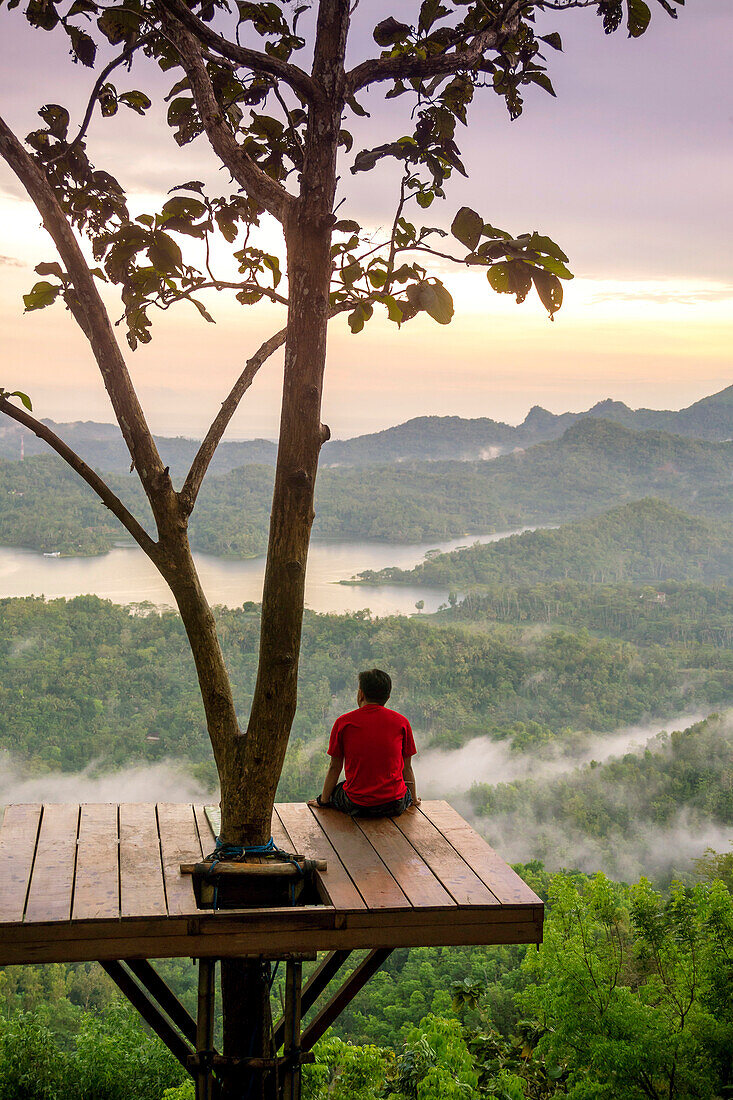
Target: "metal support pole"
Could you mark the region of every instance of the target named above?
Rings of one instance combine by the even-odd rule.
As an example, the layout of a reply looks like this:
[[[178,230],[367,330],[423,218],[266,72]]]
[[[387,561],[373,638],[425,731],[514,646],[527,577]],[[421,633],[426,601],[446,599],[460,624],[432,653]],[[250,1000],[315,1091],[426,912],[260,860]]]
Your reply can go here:
[[[199,961],[196,1033],[196,1051],[195,1096],[196,1100],[214,1100],[214,1078],[213,1074],[214,1044],[214,1020],[215,974],[216,960],[202,957]]]
[[[282,1095],[283,1100],[300,1100],[301,1091],[301,1008],[302,974],[302,961],[288,961],[286,969],[284,1020],[284,1069]]]

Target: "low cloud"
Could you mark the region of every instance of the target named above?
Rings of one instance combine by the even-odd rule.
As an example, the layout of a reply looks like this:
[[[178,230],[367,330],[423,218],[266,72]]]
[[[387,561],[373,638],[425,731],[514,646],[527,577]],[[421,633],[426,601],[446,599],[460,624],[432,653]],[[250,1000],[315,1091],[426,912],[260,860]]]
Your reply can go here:
[[[50,773],[30,776],[6,753],[0,756],[0,806],[11,803],[64,802],[70,803],[141,802],[208,802],[214,797],[213,792],[178,762],[166,760],[150,765],[140,765],[99,773],[93,763],[79,773]]]
[[[697,712],[643,725],[624,727],[610,733],[578,738],[571,742],[561,741],[531,752],[513,752],[510,741],[497,742],[488,737],[475,738],[457,750],[429,749],[418,757],[420,787],[427,797],[447,797],[465,794],[475,783],[498,784],[528,779],[543,781],[570,772],[591,761],[601,762],[628,752],[641,751],[662,732],[685,729],[707,717],[707,712]]]
[[[703,855],[707,848],[725,852],[733,845],[733,827],[703,820],[684,809],[668,826],[653,826],[646,822],[636,822],[626,831],[612,830],[602,838],[590,837],[564,823],[560,826],[535,820],[530,808],[522,813],[496,815],[489,818],[474,818],[473,824],[509,863],[541,859],[549,870],[577,869],[590,874],[599,870],[616,879],[633,882],[643,875],[654,879],[690,876],[693,870],[692,861]]]

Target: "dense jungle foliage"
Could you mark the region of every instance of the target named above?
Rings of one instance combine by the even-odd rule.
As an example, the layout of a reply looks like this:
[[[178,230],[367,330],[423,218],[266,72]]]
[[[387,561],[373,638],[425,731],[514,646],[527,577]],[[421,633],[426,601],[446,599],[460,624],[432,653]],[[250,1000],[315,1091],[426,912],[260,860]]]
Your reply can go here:
[[[585,419],[569,427],[562,438],[486,462],[404,462],[380,467],[378,472],[347,467],[321,470],[317,481],[314,537],[414,542],[513,529],[536,524],[563,523],[650,495],[714,520],[733,514],[733,443],[710,443],[654,431],[636,432],[604,420]],[[36,456],[22,463],[0,461],[0,544],[68,554],[93,554],[107,551],[124,532],[87,487],[55,457]],[[272,467],[252,465],[206,480],[191,521],[190,538],[195,550],[232,558],[255,556],[265,550],[273,476]],[[109,479],[113,489],[144,522],[148,512],[142,491],[132,478],[118,475]]]
[[[567,579],[597,583],[654,583],[671,578],[678,580],[727,580],[733,578],[733,523],[714,523],[689,515],[661,500],[643,499],[554,529],[529,531],[487,544],[478,544],[443,554],[429,553],[427,559],[408,571],[394,568],[359,573],[359,583],[409,583],[472,592],[490,586],[506,588],[515,585]]]
[[[316,1064],[305,1068],[304,1100],[546,1100],[552,1096],[583,1100],[710,1100],[727,1095],[733,1085],[733,897],[720,878],[688,886],[676,885],[664,896],[645,878],[631,886],[569,872],[551,875],[535,864],[517,869],[548,900],[544,942],[541,947],[416,949],[396,952],[316,1048]],[[193,1085],[179,1064],[116,997],[113,986],[95,964],[14,967],[0,973],[0,1098],[10,1100],[193,1100]],[[195,997],[195,970],[186,959],[159,963],[161,972],[190,1009]]]
[[[714,711],[733,703],[733,649],[697,641],[647,645],[560,627],[527,627],[517,624],[438,623],[419,617],[373,619],[366,612],[340,616],[305,614],[298,714],[280,788],[281,799],[309,797],[318,786],[328,731],[336,715],[353,707],[357,671],[375,665],[389,668],[396,684],[391,704],[411,717],[420,747],[454,748],[478,735],[510,740],[518,751],[583,731],[608,731],[654,717],[670,717],[698,707]],[[211,753],[190,653],[179,616],[144,606],[131,611],[92,596],[66,601],[30,597],[0,600],[0,745],[31,770],[78,770],[91,764],[106,767],[171,758],[197,764],[201,777],[214,780]],[[252,603],[239,610],[218,609],[220,635],[240,706],[246,706],[254,685],[259,625],[258,609]],[[699,604],[696,617],[705,619],[705,604]]]

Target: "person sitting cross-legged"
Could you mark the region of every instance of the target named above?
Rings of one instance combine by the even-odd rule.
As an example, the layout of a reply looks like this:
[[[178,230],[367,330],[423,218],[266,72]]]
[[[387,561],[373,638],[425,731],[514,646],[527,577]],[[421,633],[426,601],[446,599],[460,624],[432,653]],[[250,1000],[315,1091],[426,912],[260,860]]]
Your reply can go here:
[[[396,816],[409,808],[419,806],[411,760],[417,752],[410,723],[404,716],[384,706],[391,695],[391,679],[387,673],[376,668],[360,673],[358,678],[357,709],[339,717],[332,728],[328,750],[331,761],[320,796],[308,805],[332,808],[353,816]],[[345,772],[345,780],[339,782],[342,768]]]

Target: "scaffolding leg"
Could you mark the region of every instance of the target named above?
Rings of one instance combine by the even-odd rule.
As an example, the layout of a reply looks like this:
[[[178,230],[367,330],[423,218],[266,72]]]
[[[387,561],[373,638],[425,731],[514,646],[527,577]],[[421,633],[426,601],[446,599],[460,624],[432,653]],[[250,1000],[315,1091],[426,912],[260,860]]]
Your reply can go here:
[[[286,970],[284,1020],[284,1069],[282,1085],[282,1100],[300,1100],[301,1092],[301,1023],[302,961],[288,960]]]
[[[215,980],[216,960],[203,958],[199,960],[197,1013],[196,1028],[196,1050],[195,1095],[196,1100],[214,1100],[214,1085],[213,1066],[214,1062]]]

